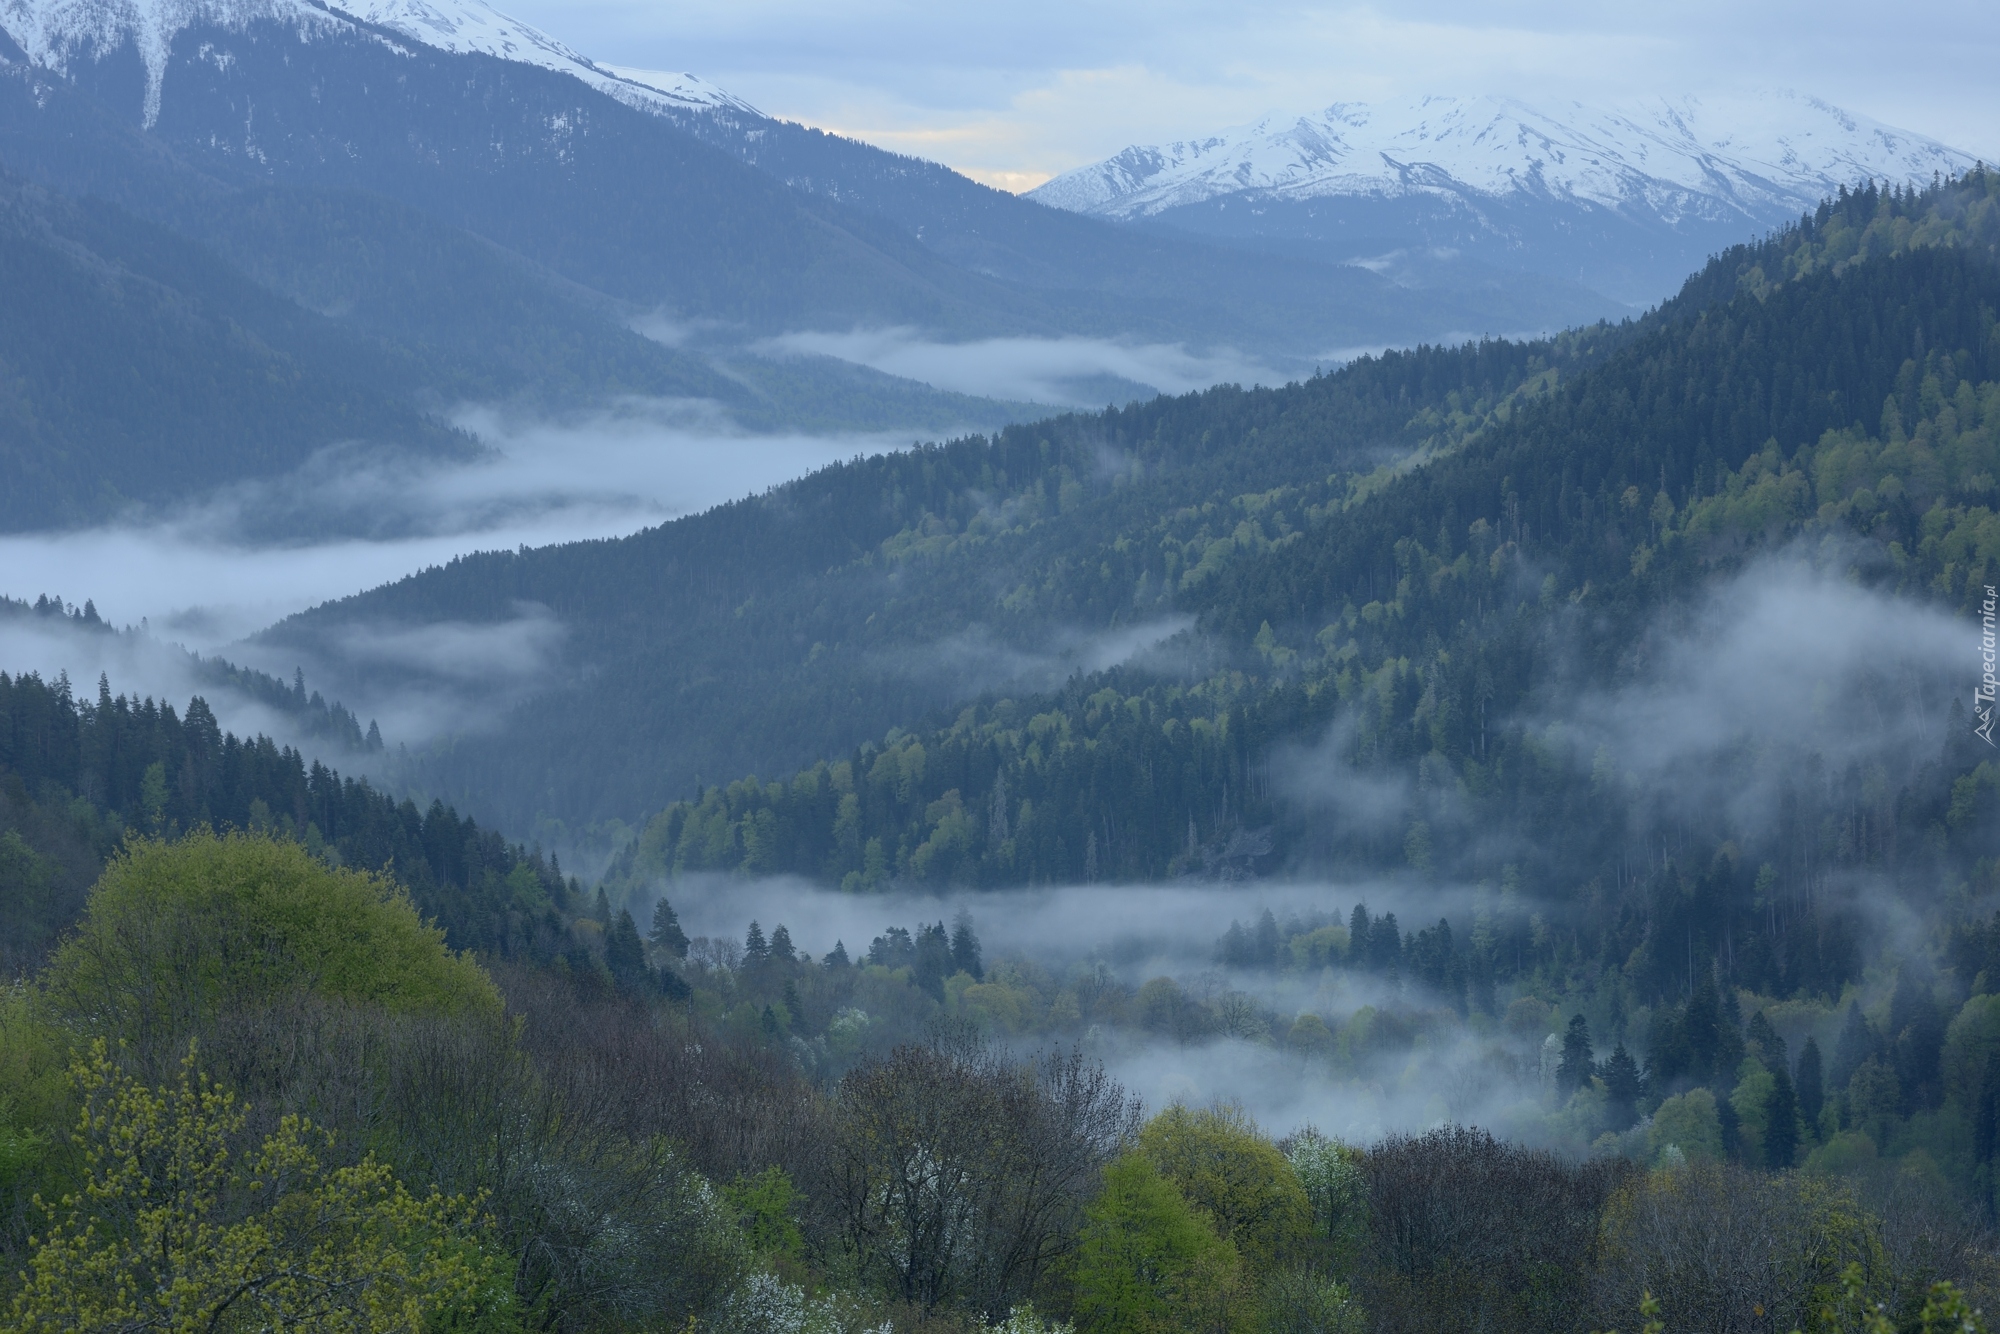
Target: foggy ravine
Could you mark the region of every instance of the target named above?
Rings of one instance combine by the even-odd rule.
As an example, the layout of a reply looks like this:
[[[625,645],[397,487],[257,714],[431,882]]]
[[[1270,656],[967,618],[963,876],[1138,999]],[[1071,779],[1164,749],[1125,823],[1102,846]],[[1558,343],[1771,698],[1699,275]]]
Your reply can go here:
[[[695,873],[664,881],[631,905],[642,921],[662,895],[675,907],[700,959],[731,960],[752,920],[768,932],[783,924],[801,950],[821,958],[840,944],[856,960],[883,931],[970,918],[985,946],[988,971],[1025,970],[1053,987],[1107,973],[1133,989],[1158,976],[1211,1003],[1240,995],[1251,1034],[1210,1033],[1184,1041],[1127,1028],[997,1036],[1024,1048],[1078,1039],[1151,1107],[1235,1102],[1275,1135],[1310,1125],[1356,1143],[1459,1121],[1532,1143],[1547,1137],[1547,1009],[1530,997],[1500,997],[1493,1016],[1453,1014],[1453,1001],[1416,980],[1341,968],[1249,969],[1220,964],[1217,945],[1233,922],[1318,920],[1343,925],[1356,904],[1396,916],[1407,935],[1446,919],[1462,941],[1509,912],[1560,925],[1560,886],[1519,885],[1503,894],[1494,870],[1522,851],[1497,829],[1476,840],[1482,865],[1357,879],[1303,875],[1246,883],[1104,884],[1003,891],[853,895],[792,878],[745,879]],[[1795,550],[1756,561],[1654,629],[1625,685],[1543,700],[1532,722],[1568,764],[1654,798],[1660,819],[1716,823],[1754,847],[1776,819],[1774,785],[1781,771],[1809,762],[1870,767],[1895,776],[1936,758],[1967,641],[1962,622],[1916,602],[1866,590]],[[1392,770],[1358,771],[1340,759],[1342,725],[1320,744],[1290,749],[1274,768],[1291,802],[1317,819],[1400,827],[1418,812],[1434,823],[1468,818],[1453,793],[1421,789]],[[1421,1032],[1413,1047],[1331,1063],[1285,1050],[1285,1026],[1311,1013],[1340,1035],[1370,1006]],[[1825,886],[1824,892],[1856,907],[1879,939],[1915,943],[1916,911],[1865,875]],[[1644,1011],[1597,1032],[1597,1057],[1644,1046]],[[1635,827],[1634,843],[1657,852],[1672,830]],[[1830,1051],[1836,1034],[1801,1028],[1784,1034],[1795,1046],[1810,1034]]]
[[[620,535],[761,490],[838,459],[908,446],[905,433],[857,435],[749,435],[699,403],[635,401],[606,411],[559,420],[524,418],[491,407],[462,409],[456,420],[493,449],[491,456],[468,464],[429,468],[364,456],[326,456],[292,477],[235,487],[170,513],[139,516],[129,523],[77,531],[0,535],[0,593],[19,598],[58,593],[79,604],[88,597],[115,625],[149,623],[156,634],[202,651],[229,644],[293,611],[380,584],[462,553]]]

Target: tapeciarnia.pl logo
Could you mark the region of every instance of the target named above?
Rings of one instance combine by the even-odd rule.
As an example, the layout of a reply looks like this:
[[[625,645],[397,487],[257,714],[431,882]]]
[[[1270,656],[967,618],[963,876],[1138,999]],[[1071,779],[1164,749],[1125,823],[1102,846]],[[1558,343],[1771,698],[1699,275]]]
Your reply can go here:
[[[1985,599],[1982,606],[1982,625],[1981,654],[1983,662],[1983,680],[1975,693],[1974,711],[1979,723],[1974,732],[1991,746],[1995,744],[1994,736],[1996,686],[2000,686],[2000,679],[1996,679],[1996,605],[2000,605],[2000,593],[1994,585],[1984,585]]]

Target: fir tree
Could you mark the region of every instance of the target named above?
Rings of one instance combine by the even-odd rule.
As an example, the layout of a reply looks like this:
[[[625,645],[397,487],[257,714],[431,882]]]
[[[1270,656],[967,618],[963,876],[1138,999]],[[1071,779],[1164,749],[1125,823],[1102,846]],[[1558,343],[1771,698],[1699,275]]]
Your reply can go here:
[[[961,909],[955,918],[951,944],[951,954],[956,970],[965,972],[976,980],[984,979],[980,944],[973,928],[973,921],[969,912]]]
[[[830,968],[844,968],[850,966],[850,959],[842,941],[837,939],[835,947],[823,959],[824,965]]]
[[[1796,1156],[1799,1141],[1798,1104],[1792,1079],[1781,1059],[1773,1068],[1775,1084],[1767,1104],[1767,1121],[1764,1144],[1766,1166],[1780,1170],[1791,1167]]]
[[[1799,1110],[1809,1133],[1816,1137],[1819,1119],[1824,1103],[1824,1086],[1821,1053],[1815,1038],[1808,1036],[1802,1047],[1798,1061],[1795,1086]]]
[[[753,919],[748,928],[745,940],[743,956],[744,966],[749,967],[760,965],[769,960],[770,948],[758,922]]]
[[[653,912],[649,939],[651,943],[679,958],[687,958],[690,943],[678,921],[677,915],[667,899],[663,897],[658,901]]]
[[[1278,960],[1278,954],[1281,942],[1281,934],[1274,915],[1268,907],[1260,916],[1255,932],[1253,945],[1256,965],[1267,967],[1276,967]]]
[[[1569,1023],[1562,1045],[1563,1054],[1557,1072],[1557,1085],[1560,1093],[1565,1099],[1587,1084],[1595,1072],[1590,1034],[1585,1017],[1579,1012]]]
[[[787,963],[796,962],[798,956],[786,926],[781,923],[774,929],[769,942],[769,956],[773,961]]]
[[[651,971],[646,962],[644,947],[631,914],[626,910],[620,910],[605,939],[605,964],[619,988],[629,993],[636,993],[650,989]]]
[[[1607,1112],[1610,1130],[1621,1132],[1636,1124],[1639,1118],[1638,1103],[1644,1092],[1642,1077],[1638,1066],[1621,1041],[1615,1047],[1612,1055],[1603,1067],[1607,1093]]]

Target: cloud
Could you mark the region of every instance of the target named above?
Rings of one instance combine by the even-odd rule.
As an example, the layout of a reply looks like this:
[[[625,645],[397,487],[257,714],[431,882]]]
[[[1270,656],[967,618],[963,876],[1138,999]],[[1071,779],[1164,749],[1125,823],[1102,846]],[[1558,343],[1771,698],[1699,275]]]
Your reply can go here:
[[[1856,765],[1880,768],[1894,785],[1937,756],[1954,697],[1969,699],[1980,670],[1974,627],[1932,605],[1861,586],[1845,577],[1845,560],[1822,566],[1796,551],[1757,562],[1636,645],[1641,664],[1635,681],[1610,692],[1593,692],[1544,714],[1569,732],[1578,761],[1595,765],[1600,749],[1625,779],[1683,814],[1720,812],[1740,831],[1768,828],[1784,787],[1808,781],[1803,759],[1816,755],[1831,775]]]
[[[990,893],[851,895],[784,878],[749,880],[723,876],[689,876],[666,887],[689,936],[739,942],[753,918],[767,935],[782,923],[799,947],[821,956],[839,939],[856,958],[888,927],[953,922],[961,909],[971,914],[991,975],[1007,960],[1023,960],[1062,979],[1106,968],[1129,987],[1166,975],[1197,998],[1241,995],[1285,1029],[1300,1012],[1316,1013],[1336,1029],[1366,1007],[1395,1010],[1428,1033],[1423,1044],[1354,1051],[1345,1073],[1264,1042],[1223,1037],[1181,1045],[1128,1028],[1090,1030],[1085,1048],[1154,1111],[1176,1100],[1199,1106],[1224,1100],[1244,1106],[1270,1134],[1283,1134],[1306,1125],[1362,1143],[1396,1131],[1420,1131],[1447,1120],[1467,1121],[1533,1141],[1545,1135],[1536,1062],[1542,1032],[1476,1035],[1421,986],[1342,969],[1313,973],[1221,970],[1213,962],[1217,943],[1232,921],[1253,922],[1267,908],[1280,918],[1316,913],[1344,921],[1354,902],[1399,915],[1407,930],[1451,911],[1469,925],[1471,892],[1457,886],[1364,881],[1272,883],[1243,886],[1172,884],[1058,887]],[[635,904],[643,918],[652,903]]]
[[[327,452],[292,476],[235,487],[176,508],[86,530],[0,536],[0,593],[29,599],[46,592],[93,599],[106,619],[121,625],[148,622],[155,633],[203,651],[223,647],[297,610],[374,587],[464,553],[622,535],[780,483],[834,461],[908,445],[907,435],[750,434],[734,427],[708,404],[674,400],[629,400],[602,411],[554,419],[512,415],[493,408],[465,408],[457,418],[492,448],[481,458],[434,466],[341,449]]]
[[[0,669],[14,675],[37,674],[49,682],[66,672],[77,697],[94,700],[98,677],[108,676],[114,695],[156,699],[181,711],[193,696],[203,696],[224,729],[245,737],[260,733],[307,751],[350,761],[343,748],[324,740],[305,736],[291,715],[279,712],[219,682],[196,656],[141,632],[78,628],[65,617],[0,614]]]
[[[806,353],[832,356],[946,390],[987,397],[1088,407],[1161,393],[1179,394],[1225,382],[1279,384],[1287,377],[1224,348],[1199,354],[1177,344],[1136,344],[1080,337],[1044,338],[999,338],[961,343],[932,342],[913,329],[899,327],[842,333],[806,332],[783,335],[758,345],[765,353]]]

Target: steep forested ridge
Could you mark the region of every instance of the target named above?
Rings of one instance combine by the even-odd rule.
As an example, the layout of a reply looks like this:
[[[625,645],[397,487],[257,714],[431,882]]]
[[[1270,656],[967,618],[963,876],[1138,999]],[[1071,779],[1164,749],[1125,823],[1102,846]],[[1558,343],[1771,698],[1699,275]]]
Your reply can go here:
[[[1001,672],[1019,654],[1043,677],[1075,634],[1114,631],[1173,612],[1162,580],[1192,585],[1250,537],[1240,505],[1214,501],[1312,478],[1307,505],[1391,457],[1456,438],[1627,334],[1604,327],[1542,344],[1482,344],[1391,354],[1350,371],[1278,390],[1221,388],[843,464],[768,493],[628,538],[516,553],[483,553],[288,620],[265,637],[333,661],[346,625],[361,618],[413,624],[436,618],[505,621],[524,603],[544,605],[566,625],[565,681],[513,715],[502,733],[456,740],[449,757],[421,769],[425,785],[522,823],[548,813],[568,822],[633,815],[705,776],[789,767],[849,747],[964,693],[952,637],[991,636]],[[1286,517],[1256,542],[1282,537],[1293,521]],[[1216,551],[1185,562],[1182,547]]]
[[[1666,815],[1665,793],[1615,783],[1568,756],[1538,722],[1548,702],[1614,686],[1642,668],[1647,626],[1795,533],[1864,538],[1857,575],[1873,585],[1961,609],[1977,599],[1997,550],[1989,490],[2000,469],[2000,275],[1986,249],[1996,231],[1995,177],[1978,176],[1920,197],[1860,192],[1761,250],[1719,258],[1740,291],[1704,309],[1671,306],[1623,347],[1399,476],[1238,495],[1226,508],[1239,528],[1215,546],[1150,542],[1107,582],[1123,596],[1197,614],[1205,642],[1234,657],[1219,669],[1083,673],[1055,694],[978,699],[955,717],[887,737],[775,784],[744,779],[669,808],[647,826],[624,872],[639,879],[680,869],[790,870],[865,887],[894,879],[999,884],[1340,865],[1519,875],[1540,894],[1584,896],[1574,936],[1542,946],[1638,969],[1648,987],[1679,989],[1726,943],[1747,985],[1835,986],[1859,965],[1855,929],[1820,892],[1849,868],[1882,872],[1919,903],[1996,851],[1975,811],[1995,776],[1966,727],[1886,793],[1870,771],[1826,766],[1801,742],[1781,821],[1771,828],[1736,828],[1722,809],[1697,824]],[[1339,720],[1332,757],[1369,781],[1421,795],[1389,826],[1331,818],[1276,791],[1273,759]]]
[[[206,701],[196,696],[181,713],[165,702],[112,695],[108,681],[100,681],[95,700],[75,698],[67,680],[0,674],[0,942],[0,967],[13,975],[34,964],[73,922],[87,889],[128,833],[171,838],[201,827],[261,831],[295,839],[329,863],[393,873],[425,916],[440,924],[454,947],[501,954],[560,954],[573,885],[555,864],[435,802],[422,810],[261,735],[249,740],[224,731]]]

